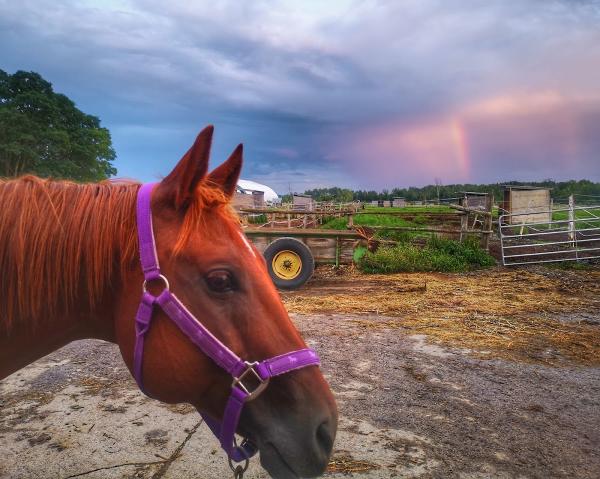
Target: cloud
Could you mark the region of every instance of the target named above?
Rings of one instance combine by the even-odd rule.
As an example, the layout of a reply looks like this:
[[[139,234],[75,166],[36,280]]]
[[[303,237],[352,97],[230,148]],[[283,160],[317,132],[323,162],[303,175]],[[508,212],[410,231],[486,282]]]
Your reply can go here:
[[[365,128],[359,126],[350,136],[352,141],[334,145],[330,148],[337,156],[331,157],[335,162],[347,164],[353,174],[365,173],[370,182],[376,182],[383,176],[387,179],[384,185],[413,184],[424,178],[433,184],[434,178],[440,178],[446,183],[463,183],[480,181],[495,182],[515,179],[527,181],[532,178],[562,177],[600,179],[600,94],[593,97],[566,97],[554,91],[547,91],[529,95],[517,93],[488,98],[468,104],[447,113],[420,121],[389,122]]]
[[[439,0],[307,2],[233,1],[208,2],[110,1],[40,1],[0,2],[0,68],[37,70],[88,112],[98,115],[113,133],[120,174],[147,179],[167,173],[205,123],[216,124],[215,160],[223,159],[240,140],[246,143],[245,175],[255,179],[268,173],[297,177],[294,172],[344,171],[354,176],[332,176],[330,185],[342,180],[366,187],[401,186],[431,182],[435,176],[485,182],[505,172],[530,178],[584,176],[598,178],[598,87],[600,80],[600,7],[597,1],[478,0]],[[360,166],[378,164],[365,173]],[[314,183],[328,182],[326,175]]]

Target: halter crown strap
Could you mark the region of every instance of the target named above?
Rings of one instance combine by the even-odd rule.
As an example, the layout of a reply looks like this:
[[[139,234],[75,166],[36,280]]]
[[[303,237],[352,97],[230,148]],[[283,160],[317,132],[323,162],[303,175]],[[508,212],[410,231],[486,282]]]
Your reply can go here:
[[[137,311],[135,324],[136,336],[134,351],[133,374],[141,390],[145,392],[143,385],[143,356],[145,335],[150,329],[154,308],[159,307],[199,349],[233,377],[231,393],[225,407],[222,423],[202,413],[205,421],[215,435],[219,438],[221,445],[231,460],[238,462],[246,460],[253,456],[257,451],[256,447],[246,439],[238,446],[235,440],[235,435],[244,403],[257,397],[267,386],[271,377],[309,366],[319,366],[320,362],[316,352],[308,348],[294,351],[258,362],[250,363],[241,359],[213,335],[183,304],[170,290],[168,280],[161,273],[156,248],[152,224],[151,195],[156,184],[149,183],[141,186],[138,193],[136,214],[141,265],[144,276],[143,294]],[[156,297],[146,290],[146,283],[161,279],[164,283],[164,290]],[[244,383],[254,376],[253,388]]]
[[[138,191],[137,212],[136,211],[139,247],[141,264],[145,280],[149,281],[158,279],[160,275],[160,270],[153,232],[151,206],[151,195],[156,183],[148,183],[142,185]]]

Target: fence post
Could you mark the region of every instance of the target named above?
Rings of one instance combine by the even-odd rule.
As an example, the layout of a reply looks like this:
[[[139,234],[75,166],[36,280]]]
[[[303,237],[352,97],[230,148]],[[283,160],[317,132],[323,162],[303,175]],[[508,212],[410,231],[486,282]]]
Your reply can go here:
[[[348,216],[347,227],[348,229],[352,229],[354,225],[354,215],[352,214],[350,214],[346,216]]]
[[[461,216],[460,240],[461,244],[462,243],[466,234],[466,232],[468,229],[468,213],[462,211]]]
[[[570,195],[568,200],[569,202],[568,221],[569,219],[568,228],[569,233],[568,235],[570,241],[574,242],[575,238],[575,219],[574,208],[575,204],[574,195]]]
[[[484,220],[483,226],[484,232],[482,233],[481,244],[482,248],[489,252],[489,245],[490,237],[492,229],[493,222],[492,218],[493,206],[494,199],[493,195],[488,194],[486,198],[486,204],[485,208],[487,213]]]

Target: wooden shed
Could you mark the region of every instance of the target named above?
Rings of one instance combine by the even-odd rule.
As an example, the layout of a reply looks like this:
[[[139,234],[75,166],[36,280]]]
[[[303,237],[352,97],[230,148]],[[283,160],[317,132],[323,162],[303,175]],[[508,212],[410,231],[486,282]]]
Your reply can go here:
[[[232,204],[234,209],[238,210],[248,208],[254,208],[254,202],[253,195],[248,194],[236,191],[232,200]]]
[[[468,208],[480,210],[485,211],[487,210],[487,203],[489,194],[485,192],[461,192],[463,196],[459,200],[459,205]]]
[[[251,191],[245,190],[243,191],[236,191],[233,198],[232,202],[234,209],[246,209],[261,208],[265,206],[265,202],[264,197],[265,195],[263,191]]]
[[[393,199],[392,206],[395,207],[405,207],[406,205],[406,199],[403,197],[394,197]]]
[[[260,208],[265,206],[265,193],[264,191],[260,191],[254,190],[252,193],[254,208]]]
[[[544,223],[552,220],[552,209],[551,190],[548,188],[542,188],[530,186],[518,186],[506,185],[504,189],[503,201],[501,205],[502,214],[511,215],[505,217],[505,224]]]
[[[311,211],[315,210],[314,209],[314,201],[310,195],[300,194],[295,193],[293,196],[293,210]]]

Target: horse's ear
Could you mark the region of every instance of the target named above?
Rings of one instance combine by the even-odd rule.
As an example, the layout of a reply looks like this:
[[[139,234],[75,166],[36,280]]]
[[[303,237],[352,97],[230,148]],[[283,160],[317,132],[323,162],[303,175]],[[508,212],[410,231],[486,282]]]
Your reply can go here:
[[[161,195],[165,199],[169,201],[177,210],[185,208],[193,197],[198,184],[205,176],[208,170],[208,166],[214,126],[210,125],[203,129],[197,137],[193,145],[178,163],[169,175],[163,179],[160,185]]]
[[[217,168],[211,172],[208,178],[211,183],[215,185],[223,191],[227,197],[232,197],[235,191],[242,167],[243,145],[239,144],[227,160]]]

